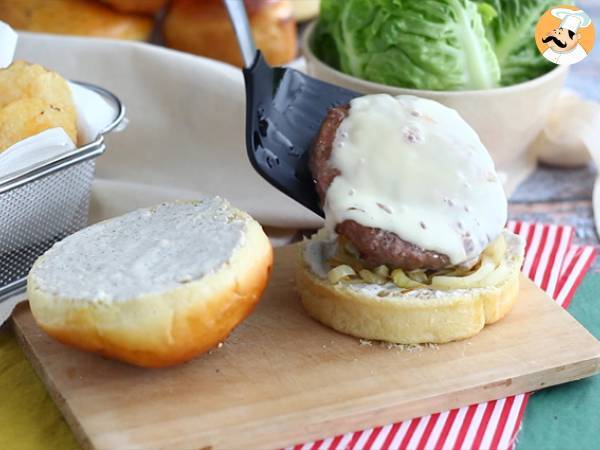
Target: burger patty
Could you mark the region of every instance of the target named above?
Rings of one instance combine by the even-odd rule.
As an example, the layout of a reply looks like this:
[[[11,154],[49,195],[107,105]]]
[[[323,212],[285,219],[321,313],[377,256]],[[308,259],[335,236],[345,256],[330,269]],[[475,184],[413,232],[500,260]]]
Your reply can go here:
[[[349,114],[350,105],[342,105],[344,106],[334,107],[329,109],[327,115],[322,124],[318,134],[313,144],[309,159],[309,168],[314,179],[317,192],[322,203],[324,202],[327,190],[334,178],[340,174],[340,171],[329,164],[329,160],[331,156],[333,143],[335,139],[337,130],[341,123]]]
[[[377,228],[363,226],[352,220],[345,220],[336,226],[336,232],[346,237],[358,251],[361,257],[369,266],[374,267],[384,264],[394,268],[401,268],[408,271],[418,269],[440,269],[448,265],[450,259],[446,256],[432,251],[425,250],[413,244],[402,239],[394,233]]]
[[[448,256],[432,251],[426,250],[402,239],[395,233],[377,228],[364,226],[352,220],[346,220],[336,225],[336,232],[349,240],[359,253],[361,257],[369,266],[374,267],[384,264],[394,268],[401,268],[405,270],[426,269],[441,269],[449,264]],[[309,167],[315,182],[315,186],[321,202],[325,201],[327,190],[336,176],[340,175],[340,171],[331,166],[329,162],[337,130],[340,124],[349,114],[350,104],[337,107],[330,108],[313,145],[309,160]]]

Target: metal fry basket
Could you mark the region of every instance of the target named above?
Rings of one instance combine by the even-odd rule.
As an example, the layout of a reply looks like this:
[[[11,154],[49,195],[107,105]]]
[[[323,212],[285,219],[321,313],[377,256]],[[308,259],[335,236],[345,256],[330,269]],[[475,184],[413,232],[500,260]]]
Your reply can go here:
[[[113,121],[101,132],[95,140],[66,154],[0,178],[0,301],[25,289],[27,275],[35,260],[58,241],[87,225],[91,189],[95,168],[95,159],[105,151],[104,135],[124,123],[125,108],[118,98],[104,89],[85,83],[77,83],[98,93],[116,107],[116,115]]]

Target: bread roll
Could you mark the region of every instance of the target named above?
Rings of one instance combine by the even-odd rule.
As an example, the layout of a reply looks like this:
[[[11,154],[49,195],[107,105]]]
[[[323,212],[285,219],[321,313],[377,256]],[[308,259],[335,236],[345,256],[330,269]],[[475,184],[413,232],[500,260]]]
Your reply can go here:
[[[164,25],[164,35],[167,45],[176,49],[220,60],[241,67],[242,61],[238,44],[226,10],[220,0],[174,0],[166,17]],[[261,50],[271,65],[282,65],[294,59],[297,49],[296,27],[290,2],[286,0],[245,0],[246,5],[256,46]]]
[[[320,5],[320,0],[292,0],[291,4],[292,4],[294,15],[296,21],[301,22],[309,20],[317,17],[319,13]]]
[[[142,16],[122,14],[94,0],[0,0],[0,19],[18,30],[59,34],[89,36],[136,40],[148,40],[153,27],[153,22],[152,18]]]
[[[245,213],[234,208],[221,198],[209,198],[200,201],[169,203],[135,211],[120,217],[93,225],[68,237],[54,246],[36,261],[28,277],[27,291],[32,313],[38,325],[51,336],[68,345],[144,367],[163,367],[183,362],[216,346],[253,310],[267,283],[272,263],[272,250],[268,239],[258,223]]]
[[[157,12],[166,4],[167,0],[100,0],[117,10],[126,13],[137,13],[154,15]]]
[[[517,297],[519,284],[519,272],[523,260],[524,246],[520,237],[504,230],[503,235],[506,245],[500,260],[501,270],[497,272],[493,282],[484,287],[478,287],[446,290],[423,288],[402,289],[391,283],[379,284],[360,281],[331,283],[328,278],[328,244],[321,234],[303,244],[297,273],[297,284],[304,308],[314,318],[337,331],[361,338],[378,340],[402,344],[441,343],[467,338],[479,333],[484,326],[498,321],[509,312]]]

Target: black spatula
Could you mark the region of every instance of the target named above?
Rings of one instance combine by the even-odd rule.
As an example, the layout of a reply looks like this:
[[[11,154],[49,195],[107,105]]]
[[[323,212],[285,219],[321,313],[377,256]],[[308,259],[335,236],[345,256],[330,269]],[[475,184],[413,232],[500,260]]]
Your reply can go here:
[[[254,169],[276,188],[316,213],[323,216],[312,178],[307,166],[309,150],[329,107],[344,104],[360,94],[349,90],[314,79],[294,69],[269,66],[254,45],[243,0],[224,0],[235,30],[245,66],[243,70],[246,89],[246,144],[248,156]]]

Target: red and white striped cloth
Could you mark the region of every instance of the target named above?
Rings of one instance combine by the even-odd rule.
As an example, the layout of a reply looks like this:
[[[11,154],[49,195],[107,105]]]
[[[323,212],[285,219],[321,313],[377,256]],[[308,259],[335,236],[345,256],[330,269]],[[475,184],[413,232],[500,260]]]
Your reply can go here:
[[[437,450],[454,449],[512,449],[522,422],[523,415],[530,393],[525,393],[501,399],[468,406],[384,426],[368,429],[294,446],[285,450],[388,450],[405,449],[416,450],[433,449]],[[526,239],[526,253],[522,271],[538,286],[543,289],[563,307],[567,308],[578,286],[595,258],[595,248],[586,246],[571,246],[574,233],[573,227],[510,221],[506,227]]]

